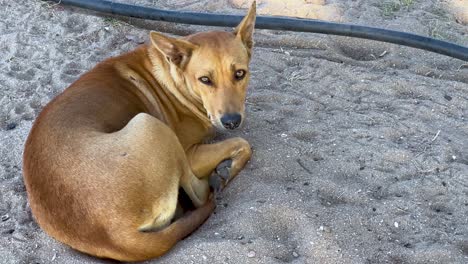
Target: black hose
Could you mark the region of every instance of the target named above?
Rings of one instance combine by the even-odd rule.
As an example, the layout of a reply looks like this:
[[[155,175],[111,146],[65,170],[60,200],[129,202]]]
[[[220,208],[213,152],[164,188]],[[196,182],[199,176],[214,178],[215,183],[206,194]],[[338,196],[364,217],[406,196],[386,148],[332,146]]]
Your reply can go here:
[[[468,62],[468,48],[460,45],[440,40],[409,33],[364,26],[294,18],[278,17],[257,16],[255,27],[261,29],[283,30],[290,31],[320,33],[369,39],[403,45],[434,52],[463,60]],[[233,27],[237,25],[243,17],[235,15],[226,15],[203,13],[163,10],[154,8],[132,5],[103,0],[51,0],[56,2],[110,14],[146,19],[186,24],[228,27]]]

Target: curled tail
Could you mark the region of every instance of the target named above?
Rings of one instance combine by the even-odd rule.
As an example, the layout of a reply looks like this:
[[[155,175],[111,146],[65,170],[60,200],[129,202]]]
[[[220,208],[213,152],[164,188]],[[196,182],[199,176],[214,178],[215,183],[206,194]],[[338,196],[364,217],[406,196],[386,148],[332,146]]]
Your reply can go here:
[[[176,243],[189,235],[205,222],[215,208],[215,202],[212,196],[203,206],[202,206],[186,214],[165,228],[157,232],[140,232],[136,230],[132,232],[130,237],[126,238],[121,238],[128,241],[119,241],[126,245],[119,246],[119,249],[115,250],[111,256],[104,256],[123,261],[141,261],[161,256],[171,249]]]

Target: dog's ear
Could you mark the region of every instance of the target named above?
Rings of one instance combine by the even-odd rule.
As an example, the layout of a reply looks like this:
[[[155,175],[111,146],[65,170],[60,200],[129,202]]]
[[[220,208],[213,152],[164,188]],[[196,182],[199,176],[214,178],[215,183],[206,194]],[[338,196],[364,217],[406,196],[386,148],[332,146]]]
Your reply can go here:
[[[240,23],[235,29],[234,32],[238,38],[240,38],[246,47],[250,57],[252,46],[253,48],[253,33],[255,25],[256,15],[256,1],[253,1],[253,2],[247,14]]]
[[[162,34],[157,32],[151,31],[150,34],[150,38],[153,45],[166,56],[166,59],[174,64],[179,67],[183,68],[186,64],[191,56],[192,52],[197,46],[187,41],[166,36]]]

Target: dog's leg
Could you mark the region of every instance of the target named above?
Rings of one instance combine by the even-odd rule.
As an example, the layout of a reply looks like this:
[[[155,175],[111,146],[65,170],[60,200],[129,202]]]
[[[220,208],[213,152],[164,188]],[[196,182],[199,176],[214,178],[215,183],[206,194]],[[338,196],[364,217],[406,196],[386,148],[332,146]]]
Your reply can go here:
[[[238,137],[225,140],[224,141],[212,144],[201,144],[193,146],[187,153],[188,159],[193,172],[198,178],[208,178],[211,174],[223,161],[230,160],[231,162],[227,175],[220,175],[225,179],[222,179],[222,188],[240,172],[250,158],[252,153],[249,143],[243,139]]]
[[[176,209],[178,192],[177,191],[177,187],[169,187],[168,185],[168,190],[172,189],[173,191],[168,193],[161,197],[158,203],[154,204],[152,208],[153,212],[157,212],[158,214],[144,222],[143,224],[138,227],[138,231],[147,232],[149,231],[154,232],[160,230],[166,227],[170,224],[171,219],[174,217]]]
[[[180,184],[184,190],[191,200],[195,207],[199,207],[206,203],[208,199],[210,193],[208,181],[207,179],[198,179],[194,174],[190,172],[186,177],[182,178]]]
[[[144,184],[144,188],[137,194],[138,198],[148,202],[147,209],[148,213],[139,229],[141,231],[153,231],[163,228],[170,223],[176,212],[179,185],[183,188],[196,207],[200,207],[208,201],[209,187],[207,180],[198,179],[193,173],[182,146],[174,132],[165,124],[153,116],[143,113],[139,113],[120,131],[115,133],[108,137],[111,152],[105,156],[111,156],[120,148],[125,149],[124,154],[117,165],[121,166],[118,173],[126,175],[127,179],[125,185],[131,186]],[[114,145],[117,140],[121,144]]]

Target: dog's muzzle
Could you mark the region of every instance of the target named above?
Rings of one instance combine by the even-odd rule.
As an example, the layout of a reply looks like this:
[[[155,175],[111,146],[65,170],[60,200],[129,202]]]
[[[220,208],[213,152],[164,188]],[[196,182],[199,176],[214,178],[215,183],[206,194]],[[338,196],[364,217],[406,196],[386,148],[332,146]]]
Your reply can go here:
[[[242,116],[238,113],[227,113],[229,114],[224,114],[220,119],[221,122],[224,127],[224,128],[233,130],[239,127],[242,121]]]

